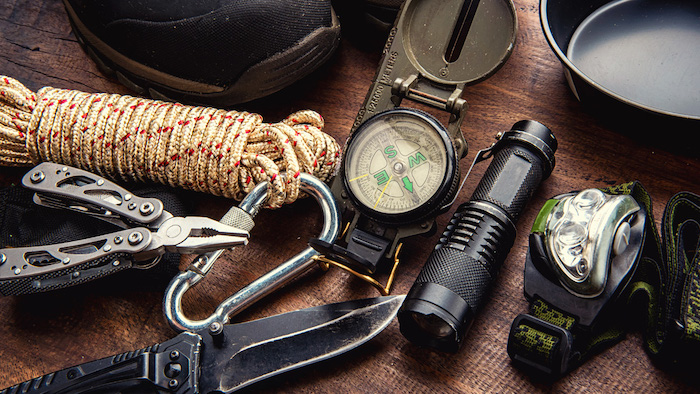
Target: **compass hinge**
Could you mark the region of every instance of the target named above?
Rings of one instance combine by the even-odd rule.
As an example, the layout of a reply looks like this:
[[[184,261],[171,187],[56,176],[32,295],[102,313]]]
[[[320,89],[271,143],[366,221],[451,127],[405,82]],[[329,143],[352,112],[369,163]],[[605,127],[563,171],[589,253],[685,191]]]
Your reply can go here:
[[[450,116],[447,129],[454,142],[457,153],[460,158],[465,156],[467,152],[467,143],[461,131],[461,124],[468,108],[468,104],[466,100],[460,97],[462,96],[464,84],[452,85],[449,86],[445,85],[436,86],[436,84],[419,77],[418,75],[414,74],[405,79],[401,78],[397,78],[392,85],[392,100],[395,106],[399,106],[403,98],[405,98],[440,109],[449,113]]]

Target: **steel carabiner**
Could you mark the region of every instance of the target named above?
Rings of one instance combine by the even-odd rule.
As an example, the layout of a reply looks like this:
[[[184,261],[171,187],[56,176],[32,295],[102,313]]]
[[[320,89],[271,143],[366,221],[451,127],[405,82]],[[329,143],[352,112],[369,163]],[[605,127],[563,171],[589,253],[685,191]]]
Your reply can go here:
[[[177,275],[168,285],[163,302],[165,317],[172,328],[177,331],[197,331],[208,327],[212,329],[219,325],[228,323],[229,318],[317,264],[314,258],[319,253],[310,247],[308,247],[301,252],[224,300],[209,317],[203,320],[190,320],[184,314],[181,303],[184,293],[190,288],[203,279],[224,250],[219,250],[199,255],[190,265],[187,270]],[[330,243],[336,240],[340,227],[340,214],[338,206],[328,186],[311,175],[301,172],[300,177],[301,190],[314,197],[321,207],[324,220],[324,224],[319,238]],[[254,188],[241,202],[237,207],[233,207],[222,219],[222,223],[250,231],[254,225],[253,219],[267,200],[268,183],[261,183]]]

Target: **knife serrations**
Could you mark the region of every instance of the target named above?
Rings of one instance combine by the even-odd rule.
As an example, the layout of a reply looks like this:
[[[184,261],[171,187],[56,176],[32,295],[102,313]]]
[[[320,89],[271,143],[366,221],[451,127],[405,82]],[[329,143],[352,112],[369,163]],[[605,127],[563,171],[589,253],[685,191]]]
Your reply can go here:
[[[304,309],[245,323],[227,325],[221,334],[200,333],[203,339],[201,371],[206,371],[200,378],[200,392],[216,392],[229,393],[278,374],[333,357],[353,349],[368,341],[384,329],[394,318],[405,296],[387,296],[339,303]]]

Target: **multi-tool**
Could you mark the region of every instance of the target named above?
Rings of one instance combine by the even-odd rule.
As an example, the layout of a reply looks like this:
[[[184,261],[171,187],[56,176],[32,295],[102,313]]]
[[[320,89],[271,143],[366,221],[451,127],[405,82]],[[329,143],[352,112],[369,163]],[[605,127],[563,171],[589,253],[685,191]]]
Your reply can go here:
[[[130,268],[148,268],[157,263],[165,252],[177,252],[183,254],[203,253],[228,248],[247,243],[249,235],[247,231],[209,218],[193,216],[177,217],[165,210],[162,201],[156,198],[142,198],[108,180],[86,171],[49,162],[40,164],[28,172],[22,179],[22,185],[35,192],[33,200],[37,204],[48,207],[71,210],[104,220],[123,229],[118,231],[74,241],[56,244],[0,249],[0,295],[13,295],[43,292],[79,284]]]

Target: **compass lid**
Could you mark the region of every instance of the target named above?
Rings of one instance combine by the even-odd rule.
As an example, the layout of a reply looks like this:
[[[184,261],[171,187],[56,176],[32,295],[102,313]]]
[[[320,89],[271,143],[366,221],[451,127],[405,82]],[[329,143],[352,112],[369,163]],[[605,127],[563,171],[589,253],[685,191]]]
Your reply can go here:
[[[400,39],[409,60],[416,69],[420,70],[422,75],[439,83],[448,84],[472,84],[477,83],[491,76],[505,63],[513,50],[516,38],[517,20],[513,3],[509,0],[431,0],[409,1],[402,10]]]

